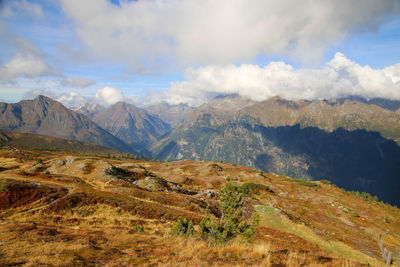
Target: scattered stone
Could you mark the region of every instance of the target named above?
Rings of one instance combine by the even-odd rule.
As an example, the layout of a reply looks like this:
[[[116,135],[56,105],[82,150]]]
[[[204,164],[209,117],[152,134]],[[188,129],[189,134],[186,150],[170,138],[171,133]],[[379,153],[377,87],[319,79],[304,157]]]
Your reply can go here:
[[[76,159],[76,157],[70,156],[68,156],[65,161],[66,166],[67,165],[73,163]]]
[[[214,163],[215,164],[212,164],[210,165],[211,169],[217,172],[222,172],[223,170],[223,168],[218,165]]]

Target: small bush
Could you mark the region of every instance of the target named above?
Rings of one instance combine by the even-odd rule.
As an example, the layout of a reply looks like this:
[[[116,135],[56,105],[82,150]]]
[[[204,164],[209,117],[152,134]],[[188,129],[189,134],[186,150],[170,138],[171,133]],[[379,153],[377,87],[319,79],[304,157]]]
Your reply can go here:
[[[250,243],[253,238],[259,222],[259,215],[254,213],[251,224],[245,221],[242,213],[243,203],[243,199],[241,190],[233,184],[228,182],[220,191],[219,196],[220,194],[221,218],[219,221],[211,215],[208,209],[200,224],[201,234],[202,238],[210,240],[211,242],[222,243],[226,242],[238,236],[241,236]]]
[[[144,227],[142,225],[136,224],[133,226],[134,231],[138,232],[139,233],[144,233]]]
[[[348,195],[352,195],[365,201],[366,202],[379,202],[379,200],[377,196],[373,196],[366,192],[352,191],[347,191],[343,189],[343,192]]]
[[[180,216],[177,221],[173,226],[171,230],[171,234],[175,235],[184,236],[193,236],[195,230],[191,221],[187,221],[186,218],[183,218],[183,220]]]
[[[1,179],[0,182],[0,192],[6,192],[8,188],[8,183],[6,179]]]
[[[359,214],[355,212],[355,213],[352,214],[353,217],[358,218],[361,216]]]
[[[258,190],[265,190],[271,193],[272,192],[273,192],[268,186],[260,184],[252,183],[245,183],[238,187],[239,192],[243,195],[241,196],[249,196],[249,194],[254,193],[258,194]]]
[[[327,180],[321,180],[320,182],[327,185],[331,185],[333,183],[331,181]]]

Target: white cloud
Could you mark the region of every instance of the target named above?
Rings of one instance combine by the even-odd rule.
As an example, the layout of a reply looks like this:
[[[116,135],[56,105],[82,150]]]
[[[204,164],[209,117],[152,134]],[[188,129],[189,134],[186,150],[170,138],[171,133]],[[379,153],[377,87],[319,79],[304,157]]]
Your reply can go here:
[[[283,62],[273,62],[263,67],[247,64],[238,66],[234,65],[211,65],[203,67],[187,69],[185,73],[186,81],[171,83],[170,89],[165,92],[165,98],[169,103],[176,104],[182,102],[197,105],[204,103],[217,94],[238,94],[256,101],[261,101],[273,96],[279,96],[289,99],[327,99],[353,95],[358,95],[367,98],[379,97],[400,100],[400,63],[381,69],[373,69],[368,66],[362,66],[349,60],[342,53],[336,53],[335,57],[321,69],[295,69],[290,65]]]
[[[53,90],[39,89],[33,89],[35,90],[30,90],[24,93],[23,95],[23,99],[32,99],[38,96],[39,95],[43,95],[51,98],[62,103],[65,106],[69,108],[76,108],[81,106],[85,104],[85,103],[92,102],[92,100],[93,99],[82,96],[79,92],[74,91],[66,93],[60,93]]]
[[[124,95],[118,89],[110,87],[109,88],[108,86],[101,89],[100,89],[96,92],[94,97],[96,101],[97,101],[102,104],[109,105],[115,104],[116,103],[120,101],[124,101],[125,99]]]
[[[78,87],[82,88],[87,87],[91,85],[95,84],[95,81],[82,77],[66,77],[65,79],[61,80],[60,84],[67,87]]]
[[[149,71],[161,66],[167,67],[173,62],[178,65],[203,64],[228,64],[234,62],[250,60],[261,54],[278,54],[310,62],[318,61],[327,47],[341,41],[349,35],[364,31],[376,31],[390,13],[400,13],[400,3],[396,0],[343,0],[329,1],[307,0],[302,1],[294,0],[269,1],[263,0],[193,0],[121,1],[121,5],[117,6],[106,0],[60,0],[65,14],[71,18],[77,35],[86,47],[88,53],[99,58],[114,59],[129,64],[131,68],[137,71]]]
[[[20,76],[35,77],[45,75],[54,75],[58,73],[55,70],[49,67],[49,65],[40,58],[31,54],[16,54],[12,59],[12,60],[0,66],[0,80],[6,81],[14,79]]]
[[[11,81],[19,77],[36,77],[46,75],[59,75],[57,71],[48,65],[42,52],[31,42],[24,38],[14,38],[13,43],[19,52],[14,55],[12,59],[8,62],[0,66],[0,81]]]
[[[72,91],[72,92],[61,94],[54,99],[60,102],[64,105],[69,108],[77,108],[83,105],[88,102],[88,99],[84,97],[77,92],[76,91]]]

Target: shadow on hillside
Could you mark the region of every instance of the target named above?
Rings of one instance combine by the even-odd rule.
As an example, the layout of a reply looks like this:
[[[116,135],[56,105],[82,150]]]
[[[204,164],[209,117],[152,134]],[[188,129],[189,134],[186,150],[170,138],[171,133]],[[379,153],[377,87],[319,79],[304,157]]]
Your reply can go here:
[[[341,187],[351,190],[366,191],[373,195],[377,195],[380,199],[400,206],[400,148],[394,141],[383,138],[379,133],[362,130],[350,131],[340,128],[332,132],[327,132],[315,127],[302,128],[298,125],[275,127],[252,126],[248,124],[244,126],[249,132],[261,133],[264,139],[269,141],[286,153],[304,158],[308,164],[308,169],[305,170],[307,175],[317,179],[327,179]],[[264,171],[271,171],[272,161],[270,154],[266,153],[257,156],[256,167]]]

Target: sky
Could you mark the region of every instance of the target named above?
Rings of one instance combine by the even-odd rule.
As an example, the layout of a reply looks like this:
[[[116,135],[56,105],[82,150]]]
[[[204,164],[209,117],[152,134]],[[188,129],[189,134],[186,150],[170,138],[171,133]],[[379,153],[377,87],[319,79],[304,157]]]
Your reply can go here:
[[[66,106],[76,108],[90,101],[107,106],[122,100],[140,106],[149,105],[164,101],[173,104],[183,103],[198,106],[221,94],[238,94],[259,102],[275,95],[289,99],[327,99],[355,95],[371,98],[377,97],[400,100],[400,0],[277,0],[139,0],[134,1],[120,0],[0,0],[0,101],[16,102],[43,94],[60,101]]]

